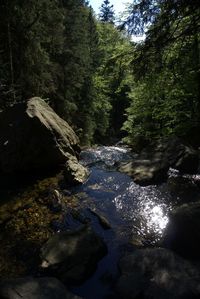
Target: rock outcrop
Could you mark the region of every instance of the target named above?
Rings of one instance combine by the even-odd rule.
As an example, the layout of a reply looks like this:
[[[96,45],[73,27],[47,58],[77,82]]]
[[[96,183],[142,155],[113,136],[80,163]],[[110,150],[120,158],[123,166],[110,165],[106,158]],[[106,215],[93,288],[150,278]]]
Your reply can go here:
[[[117,284],[117,290],[118,298],[123,299],[135,299],[139,298],[148,299],[168,299],[199,298],[200,294],[200,282],[199,271],[192,264],[178,256],[169,250],[161,248],[156,248],[152,249],[141,249],[137,250],[133,253],[122,258],[120,262],[120,267],[121,275]]]
[[[20,298],[29,299],[81,299],[81,298],[67,291],[64,285],[59,281],[55,278],[49,277],[38,278],[27,277],[23,278],[5,280],[0,282],[0,298],[9,299],[22,299]]]
[[[77,158],[80,151],[79,142],[78,138],[73,130],[68,124],[67,122],[60,118],[46,102],[40,98],[36,97],[27,101],[27,103],[17,104],[0,113],[0,173],[7,174],[11,174],[28,173],[42,171],[44,172],[48,170],[55,169],[73,159],[73,165],[77,164],[76,165],[75,174],[74,176],[76,181],[76,173],[78,173],[78,181],[87,176],[87,172],[78,162]],[[69,174],[71,171],[70,166],[69,164],[68,170]],[[79,172],[83,172],[82,176]],[[75,167],[73,166],[73,172]]]
[[[62,280],[69,282],[75,283],[87,279],[92,273],[96,268],[98,262],[107,252],[106,246],[102,240],[93,232],[91,228],[87,226],[84,226],[76,230],[59,233],[50,238],[41,250],[42,267],[50,270],[50,272],[52,268],[55,276],[55,272]]]

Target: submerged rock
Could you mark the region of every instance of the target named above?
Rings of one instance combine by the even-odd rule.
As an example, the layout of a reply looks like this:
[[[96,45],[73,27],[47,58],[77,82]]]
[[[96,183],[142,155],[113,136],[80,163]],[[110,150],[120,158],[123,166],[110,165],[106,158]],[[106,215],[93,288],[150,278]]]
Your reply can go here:
[[[171,214],[169,218],[169,223],[164,234],[163,241],[162,245],[166,247],[174,250],[183,256],[190,258],[200,259],[199,251],[200,253],[200,202],[196,202],[194,203],[184,204],[174,210]]]
[[[93,209],[89,209],[92,214],[96,216],[98,220],[100,225],[101,225],[103,229],[108,230],[106,229],[111,229],[111,225],[106,217],[100,214],[100,213]]]
[[[50,277],[36,278],[28,277],[24,277],[26,278],[21,278],[8,280],[4,280],[0,282],[0,297],[6,299],[18,299],[22,298],[27,299],[81,299],[81,298],[69,292],[62,283],[55,278]]]
[[[200,280],[199,271],[191,264],[187,261],[176,255],[172,251],[161,248],[156,248],[152,249],[143,249],[137,250],[133,253],[121,259],[120,266],[121,275],[117,284],[117,290],[118,298],[125,299],[135,299],[139,298],[148,299],[168,299],[199,298],[200,294]]]
[[[63,280],[70,282],[76,282],[85,280],[96,269],[97,263],[107,252],[106,246],[102,240],[93,232],[91,228],[87,226],[84,226],[76,230],[59,233],[50,238],[45,245],[41,248],[42,267],[56,270],[59,276],[61,276]]]
[[[76,170],[73,166],[71,172],[79,173],[79,166],[82,171],[82,166],[79,165],[77,158],[80,151],[79,142],[78,138],[72,128],[68,124],[67,122],[60,118],[46,102],[40,98],[36,97],[27,101],[27,103],[17,104],[1,112],[0,113],[0,133],[1,137],[0,146],[0,173],[9,174],[44,171],[51,170],[59,167],[68,161],[73,158],[74,164],[76,164]],[[70,162],[67,166],[70,167]]]

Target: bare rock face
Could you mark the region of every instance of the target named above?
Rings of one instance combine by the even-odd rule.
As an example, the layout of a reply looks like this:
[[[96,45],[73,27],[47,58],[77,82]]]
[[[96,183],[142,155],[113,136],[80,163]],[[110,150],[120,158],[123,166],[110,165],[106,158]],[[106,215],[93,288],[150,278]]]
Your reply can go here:
[[[21,298],[28,299],[81,299],[81,298],[67,291],[64,285],[55,278],[51,277],[35,278],[30,277],[22,278],[0,281],[0,297],[6,299],[19,299]]]
[[[54,169],[66,163],[73,158],[74,162],[79,170],[79,164],[77,158],[80,151],[79,142],[78,138],[72,128],[68,124],[67,122],[60,118],[46,102],[40,98],[36,97],[27,101],[27,103],[17,104],[0,113],[0,173],[7,174],[11,174],[43,171]]]

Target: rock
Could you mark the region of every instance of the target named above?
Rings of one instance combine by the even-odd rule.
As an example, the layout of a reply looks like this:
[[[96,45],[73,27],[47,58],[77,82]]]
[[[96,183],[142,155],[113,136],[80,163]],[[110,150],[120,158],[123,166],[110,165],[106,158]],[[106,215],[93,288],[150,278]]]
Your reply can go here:
[[[123,172],[127,174],[133,178],[135,182],[141,185],[157,184],[166,181],[167,177],[168,177],[167,173],[170,167],[175,168],[179,170],[184,173],[196,173],[198,170],[198,160],[199,162],[198,152],[189,147],[184,145],[179,138],[175,137],[164,139],[144,149],[137,158],[127,164],[119,166],[119,171]]]
[[[70,185],[75,184],[83,183],[88,178],[89,174],[89,172],[85,167],[78,163],[76,157],[72,157],[66,162],[65,167],[63,173],[66,183]]]
[[[190,202],[194,202],[198,200],[199,200],[200,188],[197,183],[192,176],[192,179],[191,176],[187,177],[179,176],[172,176],[168,178],[167,183],[167,187],[173,197],[177,199],[175,200],[182,203],[186,202],[186,203]]]
[[[0,298],[9,299],[22,299],[20,298],[29,299],[82,299],[66,290],[65,286],[55,278],[50,277],[38,278],[26,277],[22,278],[0,281]]]
[[[161,183],[167,179],[167,174],[169,167],[169,165],[164,163],[160,160],[135,160],[119,167],[119,171],[125,173],[134,179],[135,182],[143,186],[151,184],[156,184]]]
[[[109,222],[106,218],[107,217],[105,217],[94,210],[90,209],[90,212],[96,216],[98,220],[100,225],[101,225],[103,229],[108,230],[106,229],[111,229],[111,226]]]
[[[63,280],[68,282],[72,282],[76,283],[85,280],[96,269],[97,263],[107,252],[106,246],[102,240],[87,226],[84,226],[76,230],[59,233],[50,238],[45,245],[41,248],[42,267],[45,268],[53,269],[54,275],[57,271],[59,277]]]
[[[200,282],[199,271],[189,262],[176,255],[172,251],[162,248],[155,248],[153,249],[141,249],[137,250],[133,253],[122,258],[120,262],[120,267],[121,275],[117,283],[116,292],[118,294],[117,298],[126,299],[135,299],[139,298],[148,299],[168,299],[199,298],[200,294]]]
[[[187,146],[185,146],[184,151],[181,156],[176,163],[175,162],[174,168],[178,170],[182,173],[185,173],[194,174],[198,172],[199,162],[199,157],[198,152],[191,148]]]
[[[198,259],[200,258],[199,254],[200,250],[200,202],[196,202],[194,203],[184,204],[174,210],[171,214],[169,218],[169,222],[164,234],[162,245],[165,247],[175,250],[176,252],[185,257]]]
[[[78,138],[72,128],[68,124],[67,122],[60,118],[46,102],[40,98],[36,97],[27,101],[27,103],[17,104],[1,112],[0,113],[0,133],[1,137],[0,144],[0,173],[7,174],[14,174],[43,171],[44,172],[48,170],[56,169],[68,161],[72,159],[76,165],[76,170],[73,166],[72,172],[79,172],[79,166],[77,159],[80,150]],[[82,171],[82,166],[80,168]]]

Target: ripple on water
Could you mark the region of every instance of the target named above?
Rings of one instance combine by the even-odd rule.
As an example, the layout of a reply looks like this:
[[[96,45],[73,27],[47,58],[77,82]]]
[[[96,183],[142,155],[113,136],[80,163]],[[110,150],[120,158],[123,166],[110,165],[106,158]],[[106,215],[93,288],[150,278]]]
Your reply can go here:
[[[129,149],[125,148],[111,147],[99,147],[96,149],[91,149],[82,153],[82,164],[87,165],[91,170],[90,176],[86,183],[73,189],[75,193],[84,192],[90,200],[86,202],[106,217],[111,225],[112,230],[103,231],[97,227],[97,232],[103,237],[107,244],[108,248],[108,255],[100,261],[98,268],[94,275],[82,285],[74,290],[77,294],[89,299],[100,299],[109,297],[109,292],[112,291],[112,278],[110,283],[102,283],[102,277],[111,277],[115,278],[118,272],[118,262],[123,250],[127,250],[126,246],[128,242],[136,247],[145,244],[154,244],[161,238],[162,233],[168,222],[168,213],[171,203],[171,197],[166,185],[142,187],[134,183],[132,179],[125,174],[119,172],[112,166],[117,163],[129,161],[133,157]]]
[[[113,146],[114,147],[99,147],[96,149],[91,149],[82,153],[82,163],[90,166],[92,161],[91,173],[90,177],[86,183],[81,187],[95,203],[96,207],[106,215],[111,223],[116,227],[120,227],[121,232],[120,236],[125,235],[136,234],[141,235],[152,243],[154,243],[160,239],[165,228],[168,222],[168,213],[171,207],[171,197],[170,193],[167,189],[165,184],[158,186],[154,185],[143,187],[135,184],[131,178],[125,174],[110,169],[109,166],[118,162],[128,162],[133,155],[130,153],[130,149]],[[99,163],[100,161],[104,164]]]

